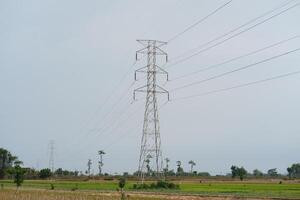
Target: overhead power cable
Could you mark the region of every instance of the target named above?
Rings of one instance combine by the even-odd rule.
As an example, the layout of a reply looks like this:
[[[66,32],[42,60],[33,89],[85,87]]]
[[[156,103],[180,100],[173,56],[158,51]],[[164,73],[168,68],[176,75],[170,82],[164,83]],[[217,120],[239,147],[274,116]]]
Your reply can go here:
[[[183,100],[188,99],[200,97],[209,95],[213,94],[227,91],[250,86],[266,82],[278,79],[285,78],[289,76],[297,75],[300,74],[300,70],[298,71],[296,71],[280,75],[271,77],[269,78],[264,79],[255,81],[242,84],[230,87],[214,90],[211,91],[198,94],[187,96],[176,98],[171,101],[174,101]]]
[[[176,77],[170,80],[168,82],[178,80],[184,78],[195,75],[199,73],[207,71],[221,66],[237,60],[243,58],[256,54],[263,51],[274,47],[298,38],[300,37],[300,33],[299,35],[294,36],[287,39],[283,40],[280,41],[264,47],[239,56],[232,58],[222,62],[205,67],[202,68],[186,74],[179,76]]]
[[[259,61],[242,67],[217,75],[210,77],[209,78],[198,81],[181,86],[176,88],[170,91],[174,91],[183,89],[191,86],[196,85],[210,81],[233,73],[255,66],[259,64],[267,62],[271,60],[276,59],[283,56],[296,52],[300,50],[300,48],[299,48],[292,50],[275,56]]]
[[[115,88],[112,93],[111,93],[107,96],[103,102],[96,110],[93,115],[89,118],[81,129],[80,133],[83,133],[83,131],[90,123],[96,116],[105,106],[113,96],[118,89],[123,83],[126,79],[130,72],[133,68],[136,65],[137,61],[134,61],[133,63],[128,69],[117,84],[116,84]],[[129,91],[134,84],[134,82],[132,82],[128,88],[122,94],[120,98],[114,103],[109,111],[103,115],[100,121],[101,124],[115,108],[117,105],[124,97]],[[88,131],[80,137],[83,137],[80,139],[78,138],[77,142],[76,142],[71,145],[70,143],[70,147],[73,146],[77,146],[82,143],[82,142],[90,133],[90,131]]]
[[[108,150],[106,149],[108,149],[112,146],[116,144],[121,141],[121,140],[125,138],[125,136],[131,135],[132,133],[136,134],[136,131],[135,133],[134,128],[130,128],[126,131],[124,131],[125,133],[123,134],[115,140],[114,140],[102,149]],[[131,113],[123,122],[122,120],[122,124],[129,119],[134,115],[137,113],[138,109],[136,110],[134,111],[136,112]],[[168,101],[164,102],[166,103],[163,103],[159,106],[161,110],[164,106],[165,106]],[[140,121],[141,123],[144,121]],[[138,124],[140,124],[139,122]]]
[[[125,112],[128,112],[129,108],[132,104],[132,103],[128,105],[116,119],[109,124],[109,125],[102,129],[101,134],[96,135],[104,138],[108,136],[107,132],[108,133],[110,133],[117,128],[120,128],[123,124],[123,123],[131,118],[137,112],[129,113],[128,116],[130,116],[124,119],[126,120],[120,120],[123,115],[124,117]],[[85,142],[86,143],[82,143],[82,141],[80,144],[76,145],[76,150],[72,151],[73,152],[68,152],[68,157],[71,155],[75,155],[83,151],[90,143],[86,142],[88,140],[84,140]],[[111,128],[112,126],[112,129],[108,129]],[[117,125],[119,126],[116,126]]]
[[[101,123],[103,123],[110,114],[114,111],[117,106],[123,99],[133,86],[135,82],[134,80],[130,85],[122,94],[112,106],[109,111],[105,113],[101,119],[101,120],[98,121]]]
[[[234,0],[231,0],[227,2],[216,9],[207,15],[196,22],[177,34],[175,35],[167,41],[169,43],[185,33],[196,26],[201,23],[207,19],[211,16],[213,15],[226,6],[232,2]]]
[[[194,57],[195,56],[207,51],[213,48],[224,43],[229,40],[238,36],[260,25],[282,14],[286,12],[295,7],[300,5],[300,3],[297,3],[292,6],[285,9],[253,25],[241,31],[234,34],[229,37],[203,49],[192,54],[184,58],[180,59],[175,62],[171,63],[173,64],[166,65],[165,69],[166,68],[169,68],[179,64]],[[217,39],[217,38],[208,42],[204,44],[203,45],[204,46],[211,43],[212,42],[220,39],[224,37],[223,36],[221,37]],[[273,12],[278,9],[284,7],[282,6],[280,7],[272,10],[272,12]],[[223,35],[228,35],[229,33],[229,32],[225,34]],[[236,32],[234,31],[230,31],[230,33],[232,32]],[[237,30],[241,28],[237,28],[236,28]],[[288,3],[290,3],[289,1]],[[271,12],[270,10],[269,12]],[[260,16],[259,18],[261,18]],[[202,48],[202,44],[201,46]],[[181,57],[180,55],[179,57]]]
[[[89,118],[89,119],[85,125],[84,127],[86,127],[90,122],[97,114],[98,113],[102,110],[112,97],[115,93],[113,93],[118,90],[118,89],[126,79],[127,77],[130,73],[134,66],[136,65],[137,61],[134,61],[133,63],[128,69],[117,84],[115,86],[113,90],[114,92],[112,92],[107,96],[103,102],[96,110],[93,116]]]

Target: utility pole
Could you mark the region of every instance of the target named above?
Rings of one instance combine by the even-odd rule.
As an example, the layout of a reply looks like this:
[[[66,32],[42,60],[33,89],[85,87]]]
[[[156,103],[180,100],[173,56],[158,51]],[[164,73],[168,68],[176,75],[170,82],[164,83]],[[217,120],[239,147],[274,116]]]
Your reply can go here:
[[[102,168],[104,164],[103,161],[103,155],[106,153],[102,150],[99,150],[98,153],[100,157],[99,158],[99,163],[98,161],[99,166],[98,164],[99,172],[99,177],[102,173]]]
[[[54,148],[55,143],[54,140],[50,140],[49,145],[49,150],[50,154],[49,159],[49,169],[52,171],[50,172],[54,172],[54,154],[55,146]]]
[[[146,99],[144,117],[143,128],[143,132],[141,142],[138,171],[141,182],[143,183],[145,176],[147,173],[147,163],[152,163],[153,167],[152,168],[155,175],[158,179],[163,178],[163,161],[162,154],[158,112],[157,94],[162,93],[160,94],[167,93],[169,101],[169,92],[157,84],[157,74],[162,74],[166,75],[168,81],[168,73],[157,65],[157,56],[165,56],[167,63],[167,54],[160,47],[168,43],[160,41],[154,40],[136,40],[144,47],[136,52],[136,60],[138,60],[138,54],[147,54],[147,65],[135,71],[135,80],[137,80],[137,73],[147,73],[147,84],[134,90],[133,95],[134,101],[136,98],[136,92],[146,92]],[[149,162],[149,158],[153,158],[153,162]]]

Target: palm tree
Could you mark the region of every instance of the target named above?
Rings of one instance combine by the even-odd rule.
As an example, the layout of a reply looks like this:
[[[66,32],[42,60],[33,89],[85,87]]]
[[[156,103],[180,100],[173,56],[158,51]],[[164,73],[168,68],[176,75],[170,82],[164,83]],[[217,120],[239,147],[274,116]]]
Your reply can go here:
[[[178,175],[182,174],[183,170],[181,167],[181,163],[182,165],[181,161],[176,161],[177,167],[177,173]]]
[[[107,153],[104,152],[104,150],[100,150],[99,149],[98,154],[100,157],[100,159],[98,163],[99,163],[99,167],[98,165],[99,169],[99,177],[102,173],[102,168],[104,164],[103,163],[103,155]]]
[[[91,170],[92,160],[90,159],[88,159],[88,164],[87,162],[88,169],[87,167],[86,175],[87,173],[89,177],[90,175]]]
[[[144,161],[148,164],[146,166],[147,168],[147,174],[150,175],[151,168],[150,167],[150,160],[152,157],[149,153],[146,158],[148,158]]]
[[[193,173],[193,167],[197,164],[192,160],[191,160],[187,163],[191,165],[191,173]]]
[[[177,166],[180,167],[181,167],[181,161],[176,161]]]
[[[165,158],[166,164],[166,172],[170,171],[169,170],[169,165],[170,159],[169,158]]]

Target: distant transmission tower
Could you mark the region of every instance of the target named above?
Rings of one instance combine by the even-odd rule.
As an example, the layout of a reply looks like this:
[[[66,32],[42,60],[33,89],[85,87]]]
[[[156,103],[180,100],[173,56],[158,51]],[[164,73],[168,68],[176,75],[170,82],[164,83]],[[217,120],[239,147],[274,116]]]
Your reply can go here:
[[[137,51],[136,54],[136,61],[138,58],[138,54],[147,54],[147,65],[135,71],[135,80],[137,80],[137,73],[147,73],[147,84],[134,90],[133,97],[135,101],[136,92],[146,92],[146,100],[144,116],[143,131],[141,143],[138,172],[142,183],[144,181],[145,175],[149,175],[153,172],[157,178],[163,178],[163,161],[162,154],[158,112],[157,95],[159,93],[167,93],[169,101],[169,95],[168,91],[157,85],[157,74],[165,74],[168,81],[168,73],[157,65],[157,55],[166,57],[166,63],[167,61],[167,54],[160,47],[168,43],[160,41],[154,40],[136,40],[144,46],[144,48]],[[149,163],[151,163],[151,170],[149,164]],[[149,158],[153,160],[151,162]]]
[[[49,168],[53,173],[54,171],[54,148],[55,150],[54,145],[54,140],[51,140],[49,143],[49,150],[50,154],[49,159]]]

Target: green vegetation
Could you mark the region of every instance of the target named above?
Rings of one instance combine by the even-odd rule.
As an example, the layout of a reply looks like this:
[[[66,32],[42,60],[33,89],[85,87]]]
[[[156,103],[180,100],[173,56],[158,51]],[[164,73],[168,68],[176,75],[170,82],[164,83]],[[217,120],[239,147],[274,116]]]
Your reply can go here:
[[[179,184],[180,189],[176,190],[172,190],[156,189],[146,190],[144,191],[160,192],[164,193],[181,194],[186,194],[201,195],[205,196],[208,195],[247,197],[260,197],[281,198],[300,199],[300,183],[287,183],[283,181],[281,185],[279,181],[276,183],[254,183],[243,181],[245,182],[209,182],[183,181],[182,183],[174,182],[175,184]],[[75,188],[79,191],[85,190],[104,191],[115,191],[119,186],[119,181],[74,181],[34,180],[25,180],[22,187],[31,188],[37,188],[50,190],[49,185],[50,183],[54,185],[55,190],[66,190],[71,191]],[[124,188],[128,191],[135,191],[134,187],[133,185],[137,182],[130,181],[126,181]],[[3,180],[0,183],[5,185],[5,187],[14,187],[13,181]],[[147,185],[151,184],[151,182],[147,182]]]
[[[291,179],[292,178],[300,178],[300,163],[296,163],[298,164],[293,164],[292,166],[287,168],[289,178]]]
[[[19,163],[16,163],[14,167],[12,168],[11,173],[13,175],[14,179],[14,183],[15,183],[17,187],[20,187],[22,184],[24,180],[24,178],[25,170],[20,166],[21,164],[21,162],[17,162]]]
[[[145,177],[147,181],[143,184],[136,184],[137,176],[137,172],[130,174],[128,172],[124,173],[124,179],[117,175],[110,175],[106,173],[102,173],[103,162],[101,156],[99,163],[99,175],[94,175],[90,173],[92,163],[89,158],[87,172],[70,171],[59,168],[52,173],[50,169],[45,169],[37,170],[30,168],[21,167],[22,162],[20,161],[7,150],[0,148],[0,180],[0,184],[2,191],[17,186],[17,187],[43,189],[57,192],[62,190],[71,192],[82,191],[105,191],[112,192],[117,190],[121,192],[121,198],[125,199],[125,189],[128,193],[137,191],[142,192],[176,194],[184,194],[208,196],[212,195],[225,196],[269,198],[295,198],[300,199],[300,182],[296,179],[300,177],[300,164],[296,163],[287,168],[288,175],[283,175],[278,173],[276,168],[269,169],[266,174],[256,169],[250,174],[243,167],[231,166],[231,172],[232,178],[238,178],[242,181],[238,181],[230,178],[230,174],[223,176],[212,176],[207,172],[198,172],[193,170],[196,163],[192,160],[189,161],[190,168],[189,172],[185,172],[181,161],[176,161],[177,169],[169,169],[169,165],[170,159],[166,158],[166,165],[164,169],[166,179],[170,182],[162,181],[155,182],[154,174],[150,166],[150,158],[146,161],[148,172]],[[104,152],[98,154],[102,156]],[[274,180],[277,180],[275,184]]]
[[[147,184],[148,183],[138,184],[133,184],[133,189],[136,190],[144,190],[153,189],[151,190],[156,189],[179,189],[179,185],[177,184],[173,184],[175,183],[159,180],[161,181],[154,182]]]
[[[242,182],[247,174],[247,171],[242,167],[232,166],[231,168],[232,178],[239,177]]]
[[[10,153],[9,151],[3,148],[0,148],[0,179],[3,179],[8,172],[13,169],[14,164],[20,164],[20,161],[18,161],[18,158]]]
[[[125,200],[126,198],[124,190],[124,188],[126,184],[126,179],[123,177],[122,176],[119,180],[119,181],[118,185],[121,191],[121,200]]]
[[[41,169],[39,173],[39,178],[43,179],[47,179],[47,178],[51,177],[52,174],[50,169],[46,168],[45,169]]]

